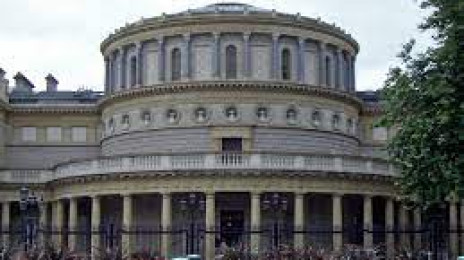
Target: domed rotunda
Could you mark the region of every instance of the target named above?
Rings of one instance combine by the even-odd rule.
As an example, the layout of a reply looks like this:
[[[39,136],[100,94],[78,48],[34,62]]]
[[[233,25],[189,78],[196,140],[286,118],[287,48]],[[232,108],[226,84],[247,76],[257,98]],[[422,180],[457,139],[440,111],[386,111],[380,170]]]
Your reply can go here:
[[[12,229],[20,223],[19,187],[26,186],[40,198],[40,227],[53,233],[43,233],[40,239],[78,251],[97,253],[99,247],[119,247],[129,254],[148,248],[165,256],[199,254],[210,260],[222,246],[244,245],[256,253],[280,245],[292,245],[300,248],[311,244],[339,251],[344,244],[356,244],[368,248],[384,242],[391,249],[395,241],[414,242],[415,237],[399,237],[390,232],[373,232],[420,224],[420,213],[406,211],[395,198],[394,171],[382,149],[392,130],[373,126],[373,122],[382,112],[375,92],[355,92],[355,65],[359,46],[352,36],[337,26],[298,14],[292,15],[238,3],[219,3],[174,14],[167,14],[134,22],[117,29],[101,43],[105,67],[105,93],[90,91],[57,91],[58,82],[51,74],[47,78],[47,91],[34,92],[32,83],[20,72],[15,77],[15,84],[10,92],[2,70],[0,84],[2,91],[0,109],[0,177],[3,229]],[[15,235],[4,232],[3,243],[13,243]]]

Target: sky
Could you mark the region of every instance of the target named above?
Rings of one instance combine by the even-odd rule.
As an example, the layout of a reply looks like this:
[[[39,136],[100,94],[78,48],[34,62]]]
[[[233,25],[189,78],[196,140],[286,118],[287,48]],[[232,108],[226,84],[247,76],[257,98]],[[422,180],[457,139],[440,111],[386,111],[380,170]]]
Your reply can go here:
[[[142,17],[148,18],[166,13],[174,13],[224,0],[58,0],[0,0],[0,67],[5,70],[11,86],[13,82],[12,78],[19,70],[31,80],[39,91],[45,89],[45,76],[50,72],[59,80],[59,90],[75,90],[82,87],[97,90],[103,90],[104,68],[103,59],[99,49],[101,42],[115,29],[138,20]],[[419,46],[423,48],[432,42],[416,28],[426,14],[418,5],[417,1],[411,0],[259,0],[235,0],[234,2],[248,3],[262,8],[275,9],[279,12],[294,14],[299,13],[304,16],[316,18],[320,17],[325,22],[334,23],[352,35],[360,45],[360,52],[357,58],[357,90],[374,90],[382,87],[389,68],[400,62],[396,57],[404,43],[413,37],[418,40]]]

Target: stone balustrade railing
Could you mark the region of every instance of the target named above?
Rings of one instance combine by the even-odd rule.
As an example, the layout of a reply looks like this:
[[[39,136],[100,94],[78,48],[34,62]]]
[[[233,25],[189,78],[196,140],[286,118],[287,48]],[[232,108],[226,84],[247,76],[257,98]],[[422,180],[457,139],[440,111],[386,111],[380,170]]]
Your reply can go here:
[[[320,172],[347,173],[393,176],[394,170],[391,164],[382,160],[363,157],[353,157],[338,155],[324,155],[306,154],[302,155],[292,154],[279,154],[259,153],[253,154],[226,153],[222,154],[187,154],[165,155],[145,155],[105,158],[60,164],[50,171],[42,170],[12,170],[0,171],[0,182],[13,183],[43,183],[64,178],[117,173],[133,173],[149,171],[153,172],[191,170],[277,170],[306,172],[311,171]]]

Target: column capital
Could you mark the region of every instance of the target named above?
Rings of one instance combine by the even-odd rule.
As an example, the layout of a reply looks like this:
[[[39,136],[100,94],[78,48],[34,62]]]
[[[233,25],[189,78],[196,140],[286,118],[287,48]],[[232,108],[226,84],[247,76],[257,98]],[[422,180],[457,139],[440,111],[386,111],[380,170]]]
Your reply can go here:
[[[300,46],[303,46],[306,42],[306,38],[304,37],[300,37],[302,36],[298,37],[298,42]]]
[[[332,197],[337,197],[341,198],[345,195],[342,193],[338,192],[334,192],[333,194],[332,192]]]
[[[280,37],[281,36],[280,33],[272,33],[272,37],[273,41],[277,41]]]
[[[190,33],[187,33],[183,34],[183,37],[185,41],[190,41],[191,37],[191,34]]]
[[[318,44],[321,49],[325,50],[327,46],[327,43],[323,41],[319,41]]]
[[[214,199],[215,195],[215,192],[213,191],[208,191],[204,192],[206,198],[209,199],[207,198],[211,199]]]
[[[164,43],[165,37],[163,35],[159,35],[156,37],[154,38],[159,42],[157,43],[162,43],[160,44]]]
[[[249,40],[251,36],[251,32],[243,32],[243,38],[246,42],[247,41]]]
[[[143,43],[142,41],[136,41],[138,42],[134,42],[135,47],[137,50],[141,50]]]
[[[221,32],[218,32],[214,31],[216,32],[212,32],[213,38],[216,40],[218,40],[221,35]]]

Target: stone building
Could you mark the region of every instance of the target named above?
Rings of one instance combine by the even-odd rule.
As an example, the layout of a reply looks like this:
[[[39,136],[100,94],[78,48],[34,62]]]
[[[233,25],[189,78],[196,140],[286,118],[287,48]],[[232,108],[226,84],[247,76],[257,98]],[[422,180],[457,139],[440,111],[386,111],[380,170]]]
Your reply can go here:
[[[386,243],[391,252],[394,242],[418,247],[423,243],[421,235],[371,231],[421,227],[421,213],[407,211],[397,199],[393,185],[395,170],[388,162],[382,149],[392,130],[372,126],[381,111],[376,92],[355,92],[355,67],[359,44],[343,29],[316,19],[281,13],[244,4],[223,3],[137,21],[118,29],[101,43],[105,66],[105,93],[86,90],[60,92],[57,81],[51,74],[46,77],[47,91],[35,92],[33,83],[20,73],[16,74],[14,83],[10,87],[3,70],[0,74],[0,194],[2,228],[11,230],[19,224],[18,190],[25,185],[41,198],[40,225],[58,232],[48,238],[58,245],[65,245],[74,250],[92,250],[107,243],[104,232],[69,234],[62,230],[102,230],[110,226],[119,231],[115,241],[131,253],[149,245],[165,255],[183,254],[185,250],[204,254],[207,259],[213,259],[214,250],[222,243],[230,245],[245,243],[256,251],[276,244],[319,245],[338,250],[345,244],[358,244],[370,248],[379,243]],[[449,226],[457,228],[459,208],[459,204],[449,204]],[[3,233],[5,245],[14,241],[12,233]],[[451,235],[452,250],[457,250],[457,235]],[[191,199],[197,208],[190,208]]]

